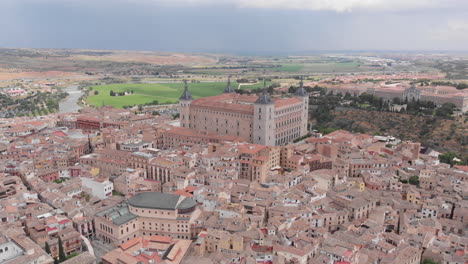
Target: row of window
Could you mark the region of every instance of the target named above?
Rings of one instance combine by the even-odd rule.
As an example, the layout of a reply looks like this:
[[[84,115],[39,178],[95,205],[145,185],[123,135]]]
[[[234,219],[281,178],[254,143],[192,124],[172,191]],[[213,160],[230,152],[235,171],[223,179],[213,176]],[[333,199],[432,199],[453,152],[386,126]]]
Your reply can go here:
[[[241,114],[229,112],[215,111],[204,109],[194,109],[196,113],[197,112],[201,112],[225,116],[226,115],[232,117],[244,118],[248,118],[251,116],[249,115]]]
[[[156,210],[153,211],[154,214],[158,214],[158,211]],[[169,211],[165,213],[168,215],[170,215],[171,212]],[[134,208],[135,212],[139,212],[139,209],[135,209]],[[145,213],[145,210],[141,210],[141,213]],[[151,209],[150,211],[149,209],[147,213],[151,213]],[[166,214],[164,213],[166,212],[161,212],[162,215]],[[145,224],[143,221],[143,225]]]

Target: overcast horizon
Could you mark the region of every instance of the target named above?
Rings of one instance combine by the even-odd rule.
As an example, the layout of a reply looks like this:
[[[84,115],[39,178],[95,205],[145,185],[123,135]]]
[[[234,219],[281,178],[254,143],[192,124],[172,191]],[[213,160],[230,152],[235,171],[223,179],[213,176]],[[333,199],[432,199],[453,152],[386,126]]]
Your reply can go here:
[[[403,52],[465,52],[468,48],[468,1],[460,0],[392,0],[249,0],[45,0],[3,0],[0,4],[0,23],[4,25],[0,39],[0,48],[45,48],[129,50],[250,54],[292,54],[322,52],[356,52],[360,51]]]

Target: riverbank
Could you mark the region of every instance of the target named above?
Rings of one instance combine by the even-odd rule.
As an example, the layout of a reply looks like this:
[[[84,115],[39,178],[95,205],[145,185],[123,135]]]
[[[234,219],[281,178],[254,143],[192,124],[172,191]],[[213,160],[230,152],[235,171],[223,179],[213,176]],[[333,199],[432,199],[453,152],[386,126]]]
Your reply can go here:
[[[59,103],[59,113],[65,113],[78,112],[81,108],[81,107],[78,103],[79,98],[82,96],[83,92],[79,89],[78,85],[71,85],[66,88],[63,91],[68,93],[69,95],[63,100]]]

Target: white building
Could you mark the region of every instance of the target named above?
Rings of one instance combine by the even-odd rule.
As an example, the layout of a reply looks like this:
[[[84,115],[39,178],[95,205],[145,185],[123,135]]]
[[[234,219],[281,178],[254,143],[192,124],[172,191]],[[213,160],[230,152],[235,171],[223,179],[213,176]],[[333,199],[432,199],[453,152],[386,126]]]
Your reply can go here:
[[[0,263],[3,263],[16,257],[24,254],[24,253],[23,249],[8,237],[0,237]]]
[[[114,188],[113,183],[108,180],[101,179],[95,178],[87,178],[83,177],[82,179],[81,177],[82,182],[82,186],[84,191],[88,192],[92,195],[101,199],[105,199],[108,197],[112,196],[112,192]]]

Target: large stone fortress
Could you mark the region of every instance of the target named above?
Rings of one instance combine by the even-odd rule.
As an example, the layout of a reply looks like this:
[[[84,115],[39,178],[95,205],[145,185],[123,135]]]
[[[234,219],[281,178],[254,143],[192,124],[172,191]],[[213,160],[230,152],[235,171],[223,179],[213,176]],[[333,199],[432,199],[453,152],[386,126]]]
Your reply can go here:
[[[193,99],[188,89],[187,83],[185,83],[185,88],[179,102],[181,126],[183,127],[201,131],[213,132],[219,135],[225,135],[241,137],[247,141],[258,144],[274,146],[286,144],[298,138],[307,134],[308,107],[309,101],[308,93],[304,89],[302,81],[299,88],[293,96],[286,98],[273,98],[264,90],[260,96],[252,95],[244,95],[236,94],[232,88],[229,79],[228,84],[222,95]]]

